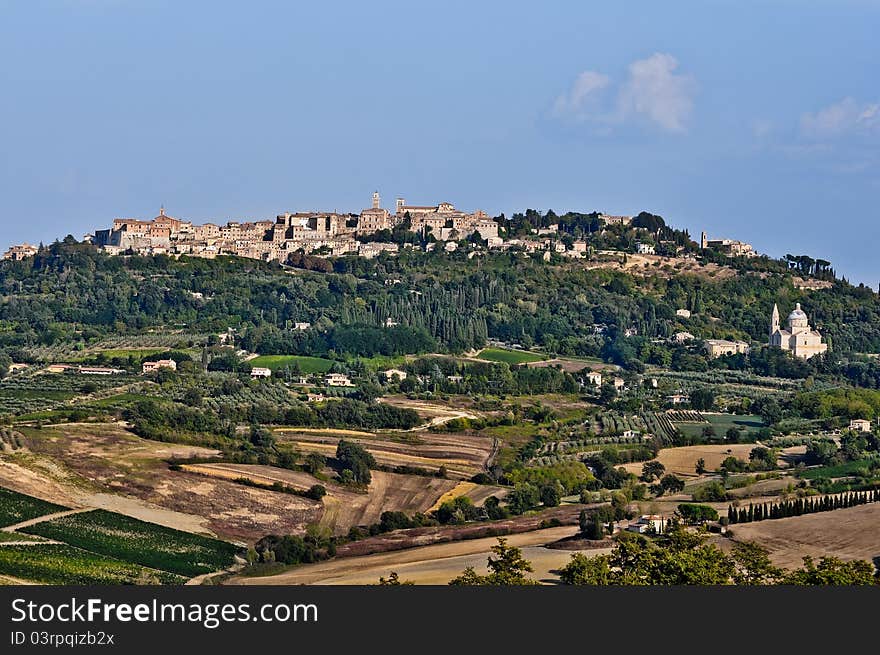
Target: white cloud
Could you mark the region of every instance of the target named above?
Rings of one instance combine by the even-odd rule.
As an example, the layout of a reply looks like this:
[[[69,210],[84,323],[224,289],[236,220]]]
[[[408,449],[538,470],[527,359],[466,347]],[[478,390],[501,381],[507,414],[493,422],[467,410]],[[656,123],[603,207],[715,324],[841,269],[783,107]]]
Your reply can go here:
[[[620,113],[625,116],[635,113],[644,117],[667,131],[682,132],[686,131],[686,123],[692,111],[694,83],[690,76],[674,73],[678,66],[677,60],[671,55],[663,53],[656,53],[646,59],[636,61],[629,65],[629,78],[622,88],[619,97]]]
[[[852,133],[862,133],[876,130],[880,130],[880,104],[860,103],[851,97],[848,97],[813,114],[807,113],[801,117],[801,131],[803,135],[816,139],[823,139],[841,136]]]
[[[628,78],[618,87],[616,105],[603,104],[604,90],[611,85],[611,78],[595,71],[584,71],[575,80],[570,90],[556,99],[553,109],[553,115],[558,118],[569,118],[579,121],[587,121],[607,126],[638,118],[669,132],[684,132],[693,108],[694,81],[691,76],[675,73],[679,63],[671,54],[656,53],[647,58],[632,62],[628,68]]]
[[[594,71],[583,71],[575,80],[569,92],[562,94],[556,99],[553,112],[557,117],[569,116],[574,117],[587,117],[585,113],[590,109],[595,109],[597,97],[601,91],[609,85],[610,77]]]

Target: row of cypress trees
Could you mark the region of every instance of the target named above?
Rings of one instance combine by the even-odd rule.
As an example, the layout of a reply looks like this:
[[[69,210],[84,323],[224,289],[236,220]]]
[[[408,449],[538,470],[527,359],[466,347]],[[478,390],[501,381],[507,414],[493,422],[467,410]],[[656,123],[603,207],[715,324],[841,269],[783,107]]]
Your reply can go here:
[[[789,500],[776,503],[749,504],[748,508],[742,507],[736,508],[731,504],[728,509],[728,519],[731,524],[783,518],[818,512],[835,510],[880,501],[880,488],[866,491],[859,491]]]

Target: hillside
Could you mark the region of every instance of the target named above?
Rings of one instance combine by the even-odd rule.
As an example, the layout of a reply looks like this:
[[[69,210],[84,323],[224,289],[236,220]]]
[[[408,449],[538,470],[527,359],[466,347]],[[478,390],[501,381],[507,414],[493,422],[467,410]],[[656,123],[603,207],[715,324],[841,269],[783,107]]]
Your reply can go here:
[[[582,510],[584,531],[601,511],[624,525],[642,512],[676,515],[682,502],[700,502],[722,517],[741,503],[871,491],[880,486],[880,439],[875,434],[880,408],[880,337],[880,300],[874,291],[835,279],[832,273],[759,257],[608,254],[628,233],[604,234],[603,251],[581,258],[510,251],[401,252],[397,257],[300,259],[303,268],[232,257],[111,256],[69,239],[42,249],[33,258],[0,264],[0,486],[81,512],[103,509],[178,530],[220,537],[252,548],[250,572],[272,572],[274,566],[514,532],[570,527],[572,539]],[[831,349],[806,361],[765,343],[774,302],[786,314],[798,302]],[[712,357],[706,339],[743,339],[749,352]],[[33,579],[55,575],[31,561]],[[761,525],[734,534],[772,535]],[[65,552],[48,555],[72,567]]]
[[[711,276],[692,271],[680,263],[642,265],[635,275],[587,260],[542,260],[510,253],[481,255],[476,262],[463,253],[410,253],[371,260],[349,257],[332,259],[333,273],[295,270],[253,260],[233,258],[108,257],[83,244],[58,242],[31,259],[0,264],[1,318],[0,346],[18,361],[51,361],[57,354],[88,350],[102,340],[159,329],[187,343],[234,328],[244,349],[263,354],[325,355],[330,351],[368,356],[444,350],[455,352],[484,346],[487,339],[514,342],[555,354],[597,356],[622,330],[635,329],[639,338],[663,338],[685,329],[700,338],[726,337],[764,340],[773,303],[787,309],[799,301],[836,352],[880,352],[880,298],[870,290],[835,280],[830,288],[801,290],[802,278],[769,260],[731,260],[726,266],[737,274]],[[613,353],[617,358],[646,360],[644,342],[632,340],[637,355]],[[376,331],[389,319],[399,324],[392,333]],[[307,322],[320,330],[294,330],[294,322]],[[678,308],[693,312],[689,319],[676,318]],[[176,344],[168,337],[158,347]],[[597,327],[604,330],[603,339],[596,336]]]

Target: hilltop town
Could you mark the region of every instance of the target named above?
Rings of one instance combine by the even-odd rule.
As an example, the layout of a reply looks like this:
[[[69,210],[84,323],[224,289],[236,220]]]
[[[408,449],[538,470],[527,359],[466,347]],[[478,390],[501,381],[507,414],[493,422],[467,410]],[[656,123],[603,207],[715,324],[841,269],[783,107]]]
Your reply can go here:
[[[212,257],[228,255],[285,263],[294,252],[332,256],[356,255],[370,259],[381,253],[396,254],[401,247],[430,250],[438,246],[452,252],[460,241],[476,239],[488,249],[556,252],[564,256],[584,257],[590,249],[590,242],[583,238],[562,239],[558,224],[548,224],[523,235],[509,236],[504,216],[491,217],[481,210],[466,212],[447,202],[426,206],[408,205],[403,198],[397,198],[393,212],[381,206],[380,194],[374,191],[371,206],[358,214],[314,211],[288,212],[277,215],[274,221],[229,221],[222,225],[211,223],[198,224],[168,215],[163,207],[154,219],[114,218],[110,227],[85,235],[83,239],[111,255],[125,254]],[[750,244],[731,239],[709,239],[702,233],[701,248],[715,250],[731,257],[758,255]],[[662,241],[654,229],[641,227],[642,236],[630,249],[641,255],[655,255]],[[596,212],[594,216],[601,229],[634,227],[634,216],[612,215]],[[5,259],[19,260],[36,254],[37,247],[26,243],[10,247],[4,255]],[[399,243],[392,239],[393,230],[419,234],[426,243]],[[673,244],[672,255],[684,252],[684,246]]]

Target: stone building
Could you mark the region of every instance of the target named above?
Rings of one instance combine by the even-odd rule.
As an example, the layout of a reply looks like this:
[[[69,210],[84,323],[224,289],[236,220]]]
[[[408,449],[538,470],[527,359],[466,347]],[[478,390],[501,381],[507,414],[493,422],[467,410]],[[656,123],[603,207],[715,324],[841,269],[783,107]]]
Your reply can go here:
[[[796,303],[796,307],[789,315],[787,321],[787,329],[781,329],[780,324],[780,317],[778,307],[774,304],[771,318],[769,334],[769,346],[791,351],[794,356],[803,359],[809,359],[815,355],[825,353],[828,347],[822,340],[821,334],[810,326],[807,315],[801,308],[800,303]]]
[[[38,247],[26,243],[11,246],[3,255],[3,259],[6,260],[20,261],[33,256],[38,252]]]
[[[720,339],[707,339],[704,342],[707,353],[711,359],[725,355],[740,354],[744,354],[749,352],[749,346],[746,342],[740,341],[732,341]]]

